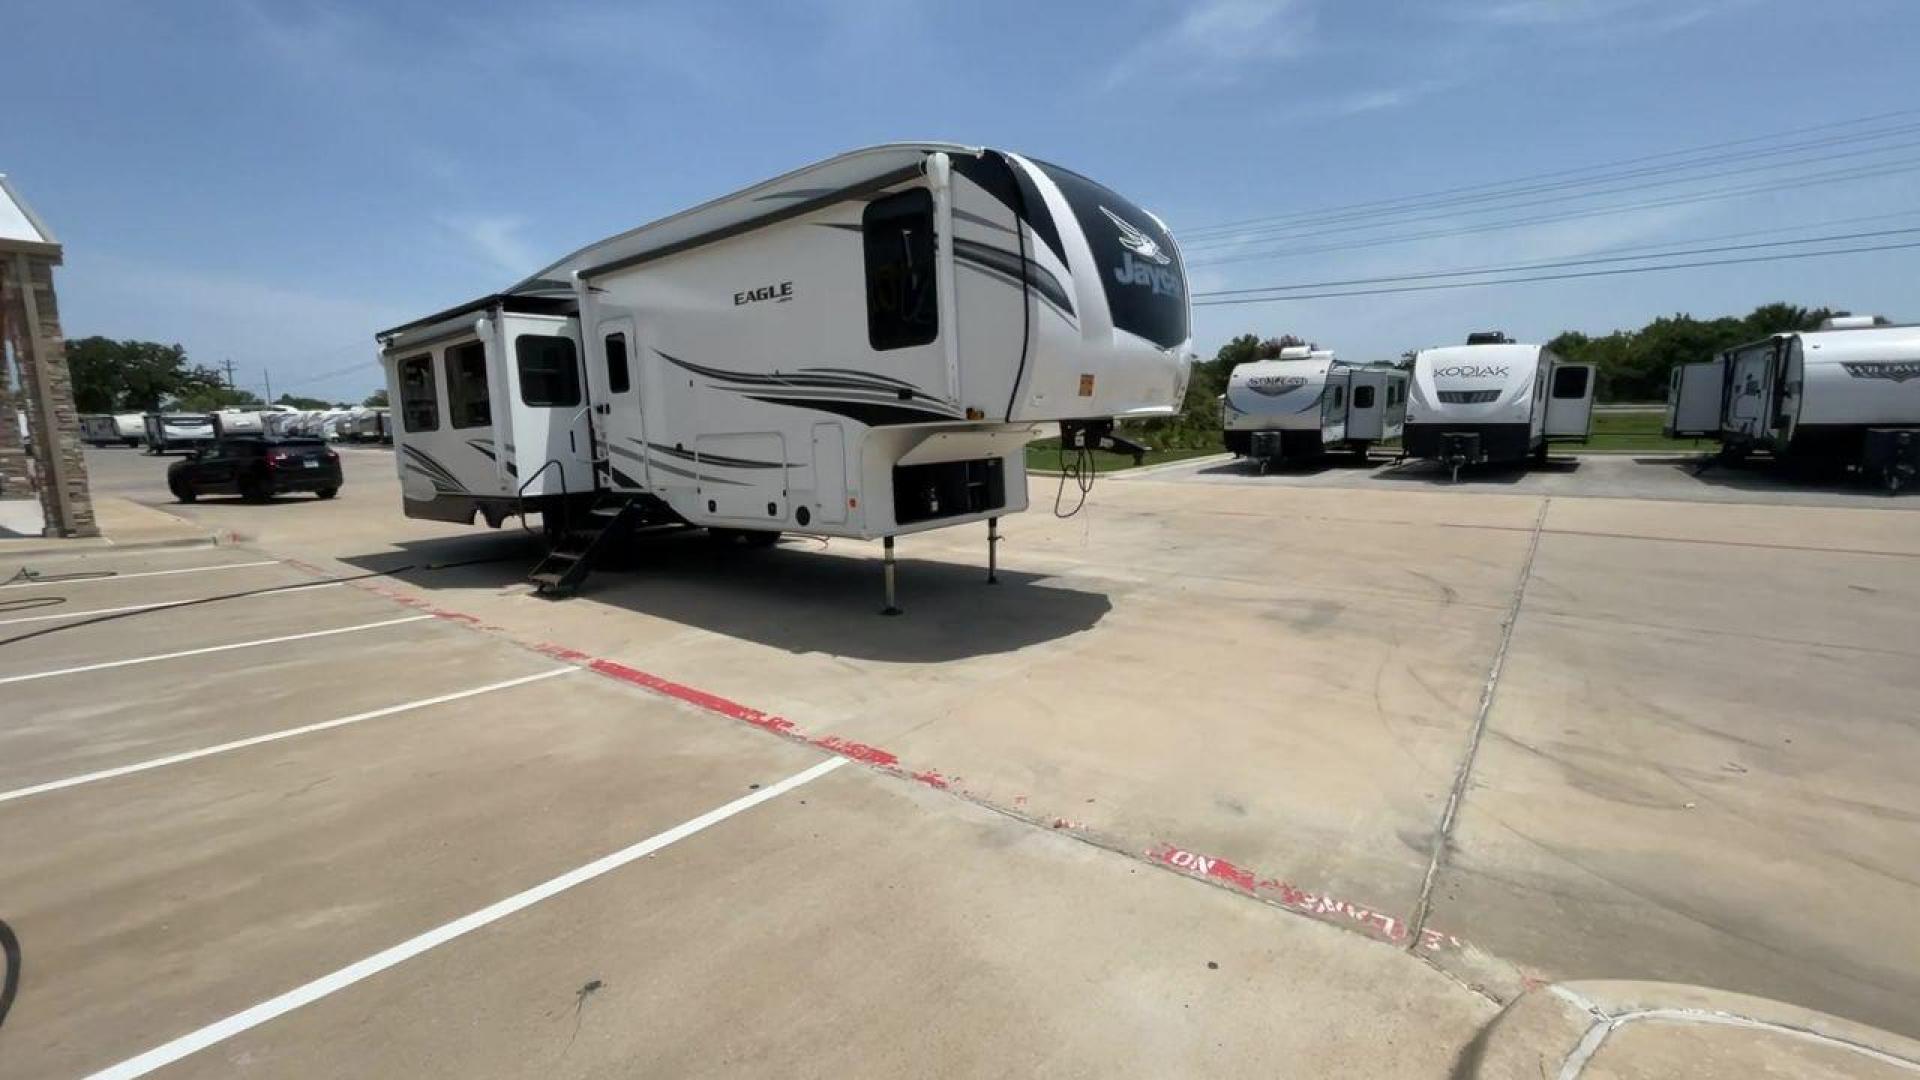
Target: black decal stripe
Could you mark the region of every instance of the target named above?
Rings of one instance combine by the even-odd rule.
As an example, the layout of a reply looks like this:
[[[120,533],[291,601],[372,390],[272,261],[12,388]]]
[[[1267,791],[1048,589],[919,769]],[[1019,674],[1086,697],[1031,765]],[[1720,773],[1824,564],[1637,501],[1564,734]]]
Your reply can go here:
[[[1017,290],[1024,290],[1028,283],[1016,276],[1008,275],[991,267],[971,262],[963,261],[959,264],[962,268],[981,274],[1008,285]],[[1034,294],[1046,308],[1056,313],[1071,326],[1077,327],[1077,320],[1072,313],[1049,300],[1036,290]]]
[[[1004,224],[974,213],[957,208],[952,208],[951,213],[955,219],[979,225],[1011,235],[1014,230]]]
[[[414,465],[424,474],[435,480],[437,484],[445,484],[455,491],[466,492],[466,488],[456,475],[423,451],[407,444],[404,449]]]
[[[799,401],[842,401],[854,404],[871,404],[893,406],[940,417],[944,419],[961,419],[964,414],[939,402],[922,405],[916,404],[895,394],[879,394],[850,392],[843,390],[796,388],[777,388],[783,398]],[[775,388],[738,391],[756,400],[768,400],[761,395],[774,392]]]
[[[845,400],[774,397],[749,394],[752,399],[766,403],[810,410],[842,416],[872,427],[951,421],[958,417],[893,404]]]
[[[913,384],[888,376],[877,373],[864,372],[853,369],[822,367],[798,369],[803,372],[816,372],[845,375],[868,379],[890,384],[909,389],[913,389]]]
[[[608,465],[609,470],[616,484],[625,488],[638,488],[643,487],[640,483],[620,470],[616,466]]]
[[[768,462],[736,458],[708,453],[703,451],[689,452],[680,448],[653,443],[642,443],[638,440],[631,440],[653,452],[688,460],[728,467],[752,469],[783,469],[789,467],[786,462]]]
[[[954,243],[956,260],[996,271],[1018,282],[1022,281],[1023,258],[1016,253],[988,245],[957,238]],[[1029,260],[1024,261],[1024,279],[1040,297],[1069,315],[1073,315],[1073,305],[1060,281],[1047,269]]]
[[[941,401],[932,395],[897,380],[881,380],[863,377],[737,372],[697,365],[655,349],[656,354],[677,366],[716,382],[733,383],[756,388],[850,390],[878,392],[896,396],[903,389],[913,397],[932,402]]]
[[[467,444],[491,460],[497,460],[497,456],[493,449],[478,440],[469,440]]]

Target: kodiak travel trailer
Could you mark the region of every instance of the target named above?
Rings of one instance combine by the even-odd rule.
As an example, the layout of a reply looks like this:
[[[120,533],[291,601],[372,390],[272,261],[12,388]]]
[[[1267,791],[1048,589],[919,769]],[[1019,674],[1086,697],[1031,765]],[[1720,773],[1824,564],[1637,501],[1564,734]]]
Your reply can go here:
[[[1113,432],[1116,419],[1171,415],[1184,393],[1191,355],[1187,286],[1179,254],[1163,223],[1125,198],[1071,171],[1004,151],[937,143],[882,145],[830,159],[581,249],[507,290],[379,334],[395,415],[396,460],[408,516],[463,522],[541,511],[556,546],[532,577],[547,592],[572,589],[608,536],[639,525],[680,522],[758,545],[789,530],[886,542],[889,611],[895,536],[973,522],[989,523],[989,580],[998,518],[1027,508],[1026,445],[1053,432],[1073,451],[1130,446]]]
[[[1401,436],[1405,415],[1408,378],[1405,371],[1382,365],[1355,365],[1339,361],[1332,350],[1315,350],[1310,346],[1285,347],[1278,358],[1239,364],[1232,370],[1222,404],[1223,442],[1229,451],[1257,462],[1262,472],[1284,460],[1308,458],[1345,449],[1363,456],[1374,443]]]
[[[1461,467],[1491,462],[1544,461],[1551,441],[1586,441],[1590,431],[1595,379],[1592,365],[1564,363],[1544,346],[1513,342],[1501,331],[1470,334],[1466,345],[1421,350],[1415,359],[1403,438],[1404,455],[1437,461],[1450,467],[1456,481]]]
[[[1920,325],[1893,325],[1872,316],[1834,316],[1815,331],[1779,334],[1729,350],[1714,361],[1677,366],[1670,377],[1666,433],[1671,437],[1714,437],[1721,442],[1723,456],[1737,460],[1757,451],[1786,462],[1861,468],[1895,491],[1912,483],[1920,471]]]

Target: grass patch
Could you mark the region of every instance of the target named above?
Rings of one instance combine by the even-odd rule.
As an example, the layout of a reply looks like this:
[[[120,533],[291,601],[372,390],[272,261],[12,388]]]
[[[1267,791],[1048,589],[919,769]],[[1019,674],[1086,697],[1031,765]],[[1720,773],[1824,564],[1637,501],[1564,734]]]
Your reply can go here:
[[[1661,433],[1664,417],[1663,412],[1615,412],[1595,411],[1590,437],[1586,444],[1556,444],[1556,452],[1592,453],[1663,452],[1708,452],[1718,445],[1710,439],[1669,439]]]
[[[1029,471],[1056,473],[1060,471],[1061,463],[1058,439],[1049,439],[1030,444],[1026,447],[1026,461]],[[1157,449],[1148,451],[1141,463],[1142,467],[1223,453],[1224,447],[1211,448]],[[1132,456],[1099,451],[1095,451],[1092,456],[1095,472],[1103,473],[1127,470],[1136,467]]]

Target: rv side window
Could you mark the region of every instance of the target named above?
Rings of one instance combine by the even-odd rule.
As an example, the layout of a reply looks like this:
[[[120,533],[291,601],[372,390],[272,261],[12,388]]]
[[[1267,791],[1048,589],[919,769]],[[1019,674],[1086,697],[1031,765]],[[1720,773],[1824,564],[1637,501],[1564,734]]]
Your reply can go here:
[[[484,345],[479,342],[469,342],[446,349],[444,360],[450,426],[456,429],[490,426],[492,422],[489,393],[487,384]]]
[[[1374,406],[1375,391],[1372,385],[1363,385],[1355,388],[1353,399],[1354,409],[1370,409]]]
[[[520,396],[525,405],[537,407],[576,407],[581,402],[577,351],[571,338],[557,336],[525,334],[515,338],[515,350],[520,380]]]
[[[610,393],[619,394],[629,392],[630,384],[626,340],[624,333],[607,334],[603,340],[606,358],[608,387]]]
[[[400,386],[402,420],[406,431],[412,433],[436,431],[439,426],[437,394],[431,355],[424,354],[399,360],[396,365]]]
[[[1589,369],[1585,367],[1563,367],[1555,370],[1553,377],[1552,396],[1557,399],[1580,399],[1586,396],[1589,373]]]
[[[933,202],[929,191],[917,188],[871,202],[863,212],[862,225],[866,277],[869,342],[877,352],[932,343],[939,333],[934,267]]]

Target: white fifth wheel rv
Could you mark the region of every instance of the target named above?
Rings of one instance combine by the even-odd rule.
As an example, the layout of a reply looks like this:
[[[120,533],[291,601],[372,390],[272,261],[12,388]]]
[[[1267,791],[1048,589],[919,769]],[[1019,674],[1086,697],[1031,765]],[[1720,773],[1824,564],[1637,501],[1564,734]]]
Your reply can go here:
[[[880,146],[833,158],[579,250],[508,290],[381,333],[405,509],[410,516],[494,524],[529,509],[571,523],[535,581],[558,591],[576,584],[608,523],[681,522],[764,543],[787,529],[887,542],[902,534],[998,518],[1027,508],[1025,446],[1055,425],[1071,449],[1116,444],[1115,419],[1171,415],[1184,393],[1191,357],[1187,287],[1179,254],[1163,223],[1125,198],[1071,171],[1004,151],[929,142]]]
[[[1282,460],[1311,457],[1343,448],[1364,455],[1372,444],[1401,436],[1404,423],[1408,377],[1404,371],[1381,365],[1354,365],[1337,360],[1334,351],[1295,346],[1284,348],[1278,358],[1236,365],[1222,401],[1223,440],[1228,451],[1256,460],[1263,470]]]
[[[1676,367],[1670,381],[1667,432],[1674,437],[1709,436],[1719,439],[1727,456],[1737,458],[1758,451],[1779,459],[1862,467],[1877,474],[1893,491],[1912,482],[1920,457],[1920,325],[1893,325],[1871,316],[1835,316],[1815,331],[1779,334],[1730,350],[1714,361]]]
[[[1544,346],[1511,342],[1503,332],[1471,333],[1467,345],[1424,349],[1415,357],[1403,441],[1405,455],[1450,465],[1457,480],[1459,467],[1489,462],[1544,461],[1551,441],[1587,441],[1590,430],[1595,381],[1592,365],[1564,363]]]

